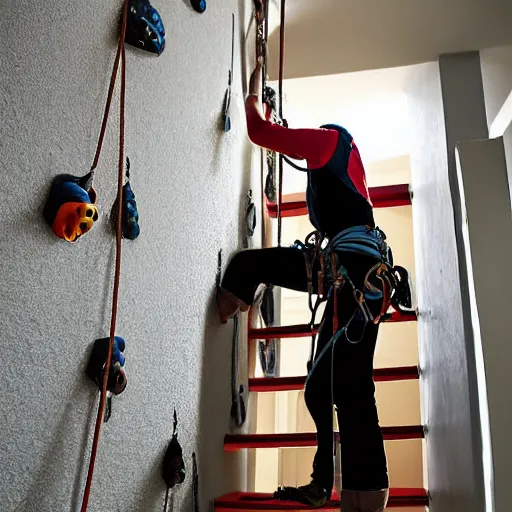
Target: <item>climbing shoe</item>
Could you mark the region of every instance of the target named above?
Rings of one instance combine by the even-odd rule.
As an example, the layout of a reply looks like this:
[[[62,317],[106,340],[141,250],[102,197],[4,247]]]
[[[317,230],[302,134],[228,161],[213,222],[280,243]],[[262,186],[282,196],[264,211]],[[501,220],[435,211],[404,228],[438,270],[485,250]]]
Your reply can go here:
[[[314,507],[321,507],[330,499],[330,493],[314,481],[309,484],[298,487],[280,487],[274,494],[273,498],[283,501],[293,501]]]

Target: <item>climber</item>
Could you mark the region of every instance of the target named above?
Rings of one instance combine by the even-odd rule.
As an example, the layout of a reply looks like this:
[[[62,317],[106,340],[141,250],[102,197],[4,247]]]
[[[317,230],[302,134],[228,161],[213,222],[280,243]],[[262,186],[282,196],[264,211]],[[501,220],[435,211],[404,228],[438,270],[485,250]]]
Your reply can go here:
[[[311,483],[302,487],[281,489],[277,494],[281,499],[294,499],[313,506],[321,506],[330,498],[334,481],[332,405],[336,406],[338,416],[342,471],[342,511],[347,512],[377,512],[385,510],[389,484],[383,438],[378,419],[373,378],[373,360],[378,331],[378,320],[370,323],[367,318],[378,319],[389,294],[396,292],[396,288],[384,289],[384,281],[370,275],[383,261],[393,271],[392,258],[386,244],[384,233],[376,228],[363,166],[358,149],[347,130],[335,125],[327,125],[319,129],[292,129],[270,122],[260,110],[258,94],[261,82],[261,66],[259,62],[251,76],[246,104],[248,135],[253,143],[296,159],[306,160],[308,185],[306,195],[310,220],[313,225],[331,244],[349,238],[348,250],[334,251],[352,286],[341,286],[329,294],[320,330],[314,363],[306,381],[305,401],[317,428],[317,451],[314,459]],[[256,290],[260,284],[270,284],[300,291],[308,291],[308,283],[313,285],[313,293],[318,293],[319,260],[314,258],[309,269],[303,248],[295,246],[242,251],[236,254],[229,263],[217,295],[217,306],[220,318],[223,323],[239,311],[246,311],[253,302]],[[355,290],[365,290],[367,312],[363,315]],[[332,291],[332,274],[340,269],[331,268],[329,285]],[[335,330],[339,335],[333,344]]]

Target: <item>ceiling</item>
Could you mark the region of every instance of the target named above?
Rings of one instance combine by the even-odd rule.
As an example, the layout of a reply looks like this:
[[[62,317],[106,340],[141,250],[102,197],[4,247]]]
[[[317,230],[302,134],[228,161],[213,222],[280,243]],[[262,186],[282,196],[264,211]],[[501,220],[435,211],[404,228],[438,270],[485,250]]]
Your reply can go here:
[[[335,74],[353,71],[394,67],[434,61],[439,54],[480,49],[512,44],[512,1],[508,0],[286,0],[286,54],[285,77],[290,78]],[[272,79],[277,78],[279,47],[279,15],[276,0],[271,0],[270,29],[274,29],[269,37],[269,74]]]

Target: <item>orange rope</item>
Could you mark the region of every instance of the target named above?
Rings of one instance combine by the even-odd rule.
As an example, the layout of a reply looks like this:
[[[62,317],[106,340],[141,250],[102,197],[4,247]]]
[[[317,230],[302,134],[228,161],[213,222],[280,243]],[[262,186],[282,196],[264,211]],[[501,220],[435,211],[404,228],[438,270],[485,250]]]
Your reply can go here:
[[[98,161],[106,125],[119,62],[120,55],[122,68],[121,81],[120,124],[120,137],[118,171],[118,180],[116,252],[114,286],[113,295],[109,345],[105,367],[92,447],[86,484],[81,508],[81,512],[86,512],[90,495],[93,475],[101,427],[104,416],[108,381],[112,357],[116,324],[121,264],[122,230],[122,203],[124,168],[124,132],[126,72],[125,38],[128,9],[128,0],[124,0],[124,5],[122,27],[118,50],[114,65],[100,138],[93,168]]]
[[[283,89],[284,67],[285,26],[285,0],[281,0],[280,15],[280,50],[279,73],[279,117],[283,122],[284,126],[287,127],[287,122],[283,118]],[[279,168],[278,201],[277,207],[278,229],[278,246],[281,246],[282,232],[282,210],[283,188],[283,155],[279,152]]]
[[[104,113],[103,119],[101,127],[95,155],[91,170],[93,170],[97,167],[102,148],[104,137],[106,130],[108,118],[109,113],[116,80],[120,57],[121,51],[121,44],[119,44],[118,47],[111,77]]]

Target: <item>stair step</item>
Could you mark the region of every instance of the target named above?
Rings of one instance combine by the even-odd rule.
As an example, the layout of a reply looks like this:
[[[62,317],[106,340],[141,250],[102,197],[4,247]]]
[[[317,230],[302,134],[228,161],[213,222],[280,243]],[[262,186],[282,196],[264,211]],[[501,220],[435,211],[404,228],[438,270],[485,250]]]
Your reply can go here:
[[[302,324],[298,325],[292,325],[275,327],[259,328],[248,328],[248,339],[268,339],[279,338],[283,339],[288,338],[293,338],[308,337],[318,332],[319,324],[315,325],[313,331],[311,329],[309,324]],[[404,313],[397,311],[393,311],[390,318],[385,321],[388,322],[403,322],[414,321],[418,320],[415,311]]]
[[[306,376],[294,376],[290,377],[262,378],[249,378],[249,392],[276,392],[283,391],[302,390],[305,384]],[[374,382],[380,382],[393,381],[414,380],[419,378],[418,366],[409,366],[407,367],[379,368],[374,370]]]
[[[258,434],[227,434],[224,439],[224,451],[231,452],[247,448],[274,448],[297,447],[309,447],[316,446],[316,432],[306,432],[304,433]],[[382,427],[382,432],[383,436],[386,441],[397,440],[420,439],[424,437],[424,430],[422,425],[412,425],[410,426],[398,426]],[[335,432],[336,437],[339,441],[339,433]]]
[[[411,198],[408,184],[398,184],[389,186],[373,187],[369,189],[370,196],[375,209],[376,208],[397,207],[411,204]],[[281,213],[282,217],[290,217],[307,215],[308,211],[306,201],[289,201],[282,203],[282,209]],[[277,203],[267,202],[267,210],[270,218],[277,218]]]
[[[282,510],[305,511],[313,510],[322,511],[340,510],[340,500],[335,492],[330,501],[320,508],[314,508],[297,503],[274,500],[272,498],[272,494],[264,493],[233,492],[222,496],[214,500],[214,507],[216,511],[237,510],[270,510],[275,511]],[[425,490],[420,488],[391,488],[387,508],[420,507],[424,507],[428,505],[428,496]]]

